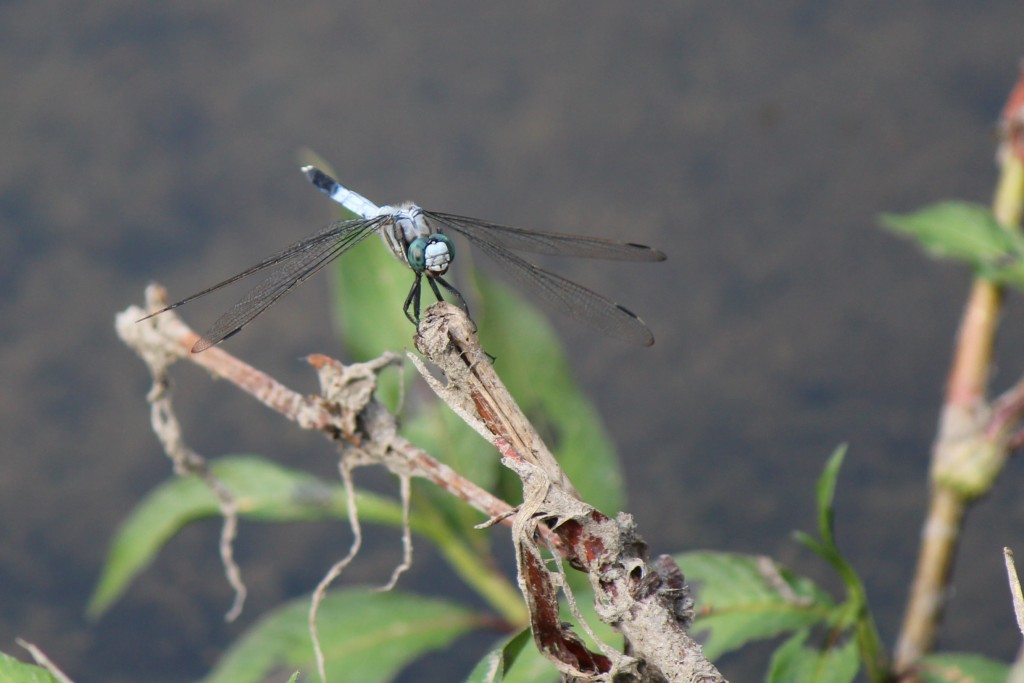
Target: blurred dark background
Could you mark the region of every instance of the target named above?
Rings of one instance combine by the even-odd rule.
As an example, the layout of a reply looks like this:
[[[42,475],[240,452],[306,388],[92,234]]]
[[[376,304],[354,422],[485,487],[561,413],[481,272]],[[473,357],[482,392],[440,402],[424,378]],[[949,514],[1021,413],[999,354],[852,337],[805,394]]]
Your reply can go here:
[[[566,262],[562,271],[614,296],[646,318],[658,340],[652,349],[629,348],[557,320],[577,375],[600,409],[624,459],[632,512],[655,553],[707,548],[769,554],[835,588],[828,571],[791,541],[791,529],[813,529],[813,484],[836,444],[851,444],[837,493],[839,542],[864,576],[886,642],[895,638],[920,531],[929,449],[969,272],[961,266],[939,265],[877,228],[877,217],[953,196],[987,203],[993,190],[996,117],[1017,74],[1024,6],[1019,1],[562,3],[156,3],[21,1],[0,4],[0,136],[1,427],[4,446],[0,482],[0,650],[17,654],[16,635],[37,643],[77,681],[177,681],[203,674],[230,640],[279,599],[305,593],[348,544],[347,529],[330,524],[270,529],[245,525],[239,551],[252,596],[240,624],[221,622],[231,598],[216,557],[217,524],[204,524],[177,537],[111,614],[91,625],[81,615],[117,523],[170,469],[148,427],[144,366],[115,338],[112,319],[157,278],[178,298],[217,281],[315,229],[333,214],[297,171],[297,150],[307,145],[331,160],[343,181],[381,204],[414,198],[422,206],[519,225],[657,244],[670,260],[650,267]],[[1012,494],[1024,471],[1014,461],[994,494],[971,511],[940,646],[1010,659],[1019,642],[1006,592],[999,548],[1019,545],[1024,499]],[[206,455],[250,450],[331,476],[331,449],[193,369],[181,367],[178,404],[191,444]],[[335,352],[324,276],[308,284],[230,343],[230,350],[303,391],[314,391],[314,377],[296,358],[311,352]],[[1011,296],[993,386],[1006,387],[1022,370],[1021,305]],[[397,540],[388,537],[350,570],[345,580],[371,580],[398,558]],[[424,547],[403,587],[428,593],[446,583]],[[721,662],[735,680],[759,679],[766,652],[753,650]],[[186,318],[202,327],[233,300],[217,299],[187,308]],[[476,651],[445,659],[450,679],[465,675]]]

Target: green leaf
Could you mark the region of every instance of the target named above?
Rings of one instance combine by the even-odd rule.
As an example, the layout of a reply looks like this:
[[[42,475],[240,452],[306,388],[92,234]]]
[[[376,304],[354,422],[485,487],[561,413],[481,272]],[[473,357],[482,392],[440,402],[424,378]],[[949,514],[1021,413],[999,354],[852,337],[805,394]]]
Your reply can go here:
[[[562,680],[555,666],[539,652],[528,629],[527,630],[525,645],[519,654],[506,670],[503,678],[501,683],[555,683]]]
[[[573,379],[563,347],[547,321],[518,294],[500,283],[478,276],[476,281],[483,299],[478,318],[483,348],[495,357],[495,368],[522,410],[534,425],[584,499],[597,508],[611,514],[624,506],[624,485],[618,458],[598,412]]]
[[[338,261],[337,267],[333,268],[336,320],[345,347],[353,357],[359,359],[377,357],[382,351],[410,348],[416,329],[405,316],[402,307],[414,278],[412,271],[396,260],[379,236],[370,236]]]
[[[405,437],[483,488],[493,490],[500,464],[500,456],[495,448],[467,425],[441,401],[432,401],[427,405],[422,406],[413,417],[403,422],[402,432]],[[474,524],[478,522],[480,513],[476,511]],[[445,494],[445,498],[452,499],[451,494]]]
[[[57,679],[45,669],[36,665],[26,663],[0,652],[0,681],[7,683],[57,683]]]
[[[705,631],[709,634],[704,643],[705,654],[713,660],[754,640],[767,638],[813,625],[829,623],[837,607],[832,599],[812,582],[772,563],[769,558],[712,552],[691,552],[676,557],[689,583],[694,587],[697,612],[694,627],[695,632]]]
[[[555,683],[562,680],[556,668],[549,660],[544,657],[532,643],[532,636],[531,643],[516,660],[513,665],[506,673],[503,683]]]
[[[433,401],[421,407],[416,416],[405,422],[402,432],[408,439],[473,482],[490,491],[494,490],[500,464],[500,457],[495,448],[469,427],[441,401]],[[490,552],[491,535],[473,527],[486,519],[481,513],[436,485],[414,485],[413,508],[425,515],[430,514],[441,523],[448,534],[474,549],[478,554],[485,555]],[[475,562],[477,570],[483,568],[484,564]]]
[[[820,478],[816,489],[819,532],[822,541],[828,546],[834,548],[836,547],[834,536],[834,497],[839,474],[846,452],[846,445],[841,445],[833,453],[826,465],[824,472]]]
[[[173,478],[154,489],[139,503],[117,532],[101,576],[87,609],[89,616],[95,618],[101,615],[119,598],[133,578],[151,562],[161,547],[182,528],[193,522],[220,515],[215,497],[197,476]],[[325,483],[309,474],[286,469],[265,459],[249,456],[226,457],[212,463],[213,474],[235,495],[241,516],[262,521],[298,521],[347,517],[344,489],[339,485]],[[360,520],[397,526],[401,524],[401,508],[397,503],[369,492],[357,491]]]
[[[979,275],[1008,284],[1024,285],[1024,239],[1015,231],[1007,230],[997,222],[990,209],[984,206],[960,201],[950,201],[935,204],[910,214],[902,215],[884,214],[881,219],[884,226],[900,234],[914,238],[927,250],[936,256],[961,260],[970,263]]]
[[[925,656],[920,659],[916,668],[923,683],[1003,683],[1008,680],[1010,668],[1007,664],[969,653],[940,653]]]
[[[515,635],[505,638],[484,656],[466,679],[466,683],[503,683],[509,681],[509,674],[516,666],[517,662],[521,662],[518,668],[523,670],[526,657],[522,656],[531,650],[536,651],[533,645],[533,640],[530,628],[525,628]],[[547,670],[542,669],[539,673],[550,673],[552,681],[558,676],[552,665],[544,660],[547,665]],[[541,680],[535,676],[526,680]]]
[[[821,649],[805,646],[810,630],[802,630],[793,636],[774,653],[767,678],[768,683],[789,683],[796,681],[803,683],[845,683],[853,681],[859,670],[858,650],[856,640],[852,637],[844,637],[842,645],[826,644]]]
[[[555,683],[562,680],[555,666],[541,654],[535,645],[531,631],[527,628],[511,640],[510,647],[521,643],[519,651],[511,661],[506,661],[506,667],[503,677],[499,679],[502,683]]]
[[[842,555],[835,540],[834,529],[834,497],[839,474],[846,451],[846,445],[841,445],[833,452],[817,485],[818,524],[820,539],[816,539],[803,532],[795,533],[797,540],[830,563],[840,576],[846,586],[847,598],[834,615],[833,624],[839,627],[853,627],[855,635],[854,640],[859,649],[859,654],[865,663],[870,680],[881,680],[886,675],[887,657],[871,613],[863,583],[852,564]]]
[[[858,601],[858,607],[863,604],[863,586],[854,568],[842,555],[837,546],[834,535],[834,497],[839,474],[846,451],[846,445],[841,445],[833,452],[817,484],[817,507],[819,539],[815,539],[803,532],[796,532],[795,537],[803,544],[831,564],[839,573],[852,597]]]
[[[328,678],[332,683],[388,681],[407,665],[425,653],[445,647],[460,636],[485,622],[482,615],[449,602],[391,591],[383,593],[373,589],[346,589],[331,593],[320,607],[317,625],[325,657]],[[276,669],[300,667],[311,671],[315,670],[313,650],[308,628],[309,598],[292,600],[263,618],[231,647],[204,683],[244,683],[261,680]]]

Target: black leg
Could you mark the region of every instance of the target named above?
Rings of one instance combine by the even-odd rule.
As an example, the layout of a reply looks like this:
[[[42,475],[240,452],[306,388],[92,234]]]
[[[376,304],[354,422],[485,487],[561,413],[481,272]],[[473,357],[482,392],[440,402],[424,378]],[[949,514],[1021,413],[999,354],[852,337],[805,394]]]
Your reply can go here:
[[[468,306],[460,292],[443,278],[439,276],[430,279],[430,283],[438,297],[441,301],[441,297],[434,282],[439,282],[448,292],[454,296],[456,300],[455,303],[469,316]]]
[[[404,312],[409,320],[418,326],[420,314],[421,296],[421,276],[417,275],[406,299],[404,306]],[[427,281],[438,301],[445,301],[438,286],[438,282],[455,299],[454,303],[469,315],[468,306],[460,292],[443,278],[439,276],[428,276]]]
[[[427,280],[438,302],[444,300],[439,290],[435,281],[436,278],[428,276]]]
[[[406,316],[414,325],[418,326],[419,322],[420,312],[421,274],[416,274],[415,279],[406,298],[403,309]],[[410,314],[410,307],[412,307],[414,314]]]

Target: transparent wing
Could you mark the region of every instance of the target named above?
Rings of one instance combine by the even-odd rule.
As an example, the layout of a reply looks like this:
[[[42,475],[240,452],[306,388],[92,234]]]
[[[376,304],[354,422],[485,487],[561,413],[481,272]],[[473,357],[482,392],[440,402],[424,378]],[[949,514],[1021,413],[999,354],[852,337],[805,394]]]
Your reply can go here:
[[[540,300],[555,310],[603,333],[627,342],[649,346],[653,343],[653,335],[643,321],[629,310],[581,285],[533,265],[510,251],[488,229],[466,229],[467,224],[481,228],[485,225],[472,219],[463,219],[464,224],[448,220],[448,215],[431,213],[429,216],[467,238],[475,247],[492,258],[519,284],[532,292]],[[606,248],[610,245],[634,246],[640,249],[650,249],[642,246],[596,240],[591,242]],[[591,253],[569,252],[562,249],[558,251],[543,251],[531,249],[540,253],[550,253],[595,256]],[[521,235],[553,236],[510,228],[505,228]],[[552,235],[560,238],[573,236]],[[613,253],[607,249],[601,253]],[[637,259],[642,260],[662,260],[658,259]],[[580,238],[590,243],[588,238]]]
[[[425,211],[427,217],[438,221],[469,237],[473,235],[490,243],[509,249],[541,254],[632,261],[663,261],[666,257],[664,253],[646,245],[568,234],[534,231],[497,224],[477,219],[450,214]]]
[[[169,306],[153,315],[178,307],[246,277],[269,268],[274,268],[268,276],[252,289],[228,311],[221,315],[193,347],[192,352],[197,353],[217,344],[236,333],[279,299],[330,262],[343,254],[374,232],[387,218],[378,217],[371,219],[359,219],[340,221],[329,225],[317,233],[296,243],[238,274]]]

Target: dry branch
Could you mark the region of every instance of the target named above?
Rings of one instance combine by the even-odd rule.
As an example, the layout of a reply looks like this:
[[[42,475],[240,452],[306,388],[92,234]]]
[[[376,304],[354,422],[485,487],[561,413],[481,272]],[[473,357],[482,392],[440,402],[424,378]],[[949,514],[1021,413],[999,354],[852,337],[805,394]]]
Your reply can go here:
[[[473,325],[459,308],[440,303],[427,310],[416,338],[417,347],[444,380],[439,380],[421,359],[409,354],[428,383],[457,414],[498,448],[504,462],[523,482],[524,502],[515,510],[399,436],[393,416],[374,398],[377,373],[398,359],[389,353],[371,362],[346,366],[322,355],[308,358],[320,376],[322,396],[303,396],[216,347],[194,355],[189,351],[199,337],[172,312],[138,322],[143,316],[166,305],[162,288],[147,288],[147,311],[133,306],[117,316],[117,329],[123,340],[144,358],[161,387],[167,366],[177,360],[191,361],[242,389],[303,428],[319,430],[342,447],[344,468],[373,463],[383,465],[403,480],[420,476],[452,493],[492,519],[513,527],[520,586],[529,607],[535,642],[568,680],[725,681],[688,633],[694,607],[682,573],[669,555],[651,561],[630,515],[621,512],[614,520],[585,503],[504,386],[476,338]],[[565,576],[564,562],[587,575],[595,594],[597,615],[626,638],[626,653],[599,643],[600,652],[592,652],[559,616],[558,594],[564,594],[581,627],[597,641],[580,617]],[[205,462],[189,451],[192,460]]]
[[[501,451],[504,464],[521,476],[525,498],[514,518],[513,533],[519,567],[519,582],[530,609],[534,638],[538,647],[569,678],[613,680],[622,673],[642,681],[724,681],[723,677],[704,656],[701,647],[687,632],[692,619],[692,602],[682,573],[670,556],[661,556],[652,563],[630,515],[621,512],[614,520],[583,502],[501,382],[475,336],[473,325],[459,308],[440,302],[426,311],[416,339],[417,347],[445,378],[445,382],[438,381],[420,361],[416,366],[442,399]],[[602,653],[593,653],[560,621],[557,600],[559,588],[572,603],[572,596],[560,567],[563,560],[576,569],[586,573],[594,593],[598,616],[626,638],[628,655],[602,645]],[[537,540],[541,530],[550,530],[559,540],[556,572],[549,569]]]

